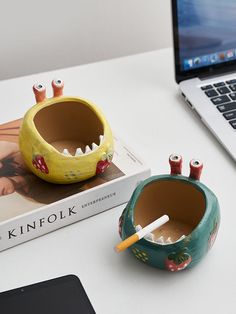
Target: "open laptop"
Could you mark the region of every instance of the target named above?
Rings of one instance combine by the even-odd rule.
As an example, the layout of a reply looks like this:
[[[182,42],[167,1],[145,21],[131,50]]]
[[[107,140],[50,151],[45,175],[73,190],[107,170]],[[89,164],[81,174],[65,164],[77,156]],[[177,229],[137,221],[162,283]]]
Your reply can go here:
[[[175,66],[176,80],[179,84],[182,95],[190,107],[197,112],[202,121],[212,132],[236,161],[236,0],[219,1],[211,0],[172,0],[173,31],[174,37],[175,59]]]

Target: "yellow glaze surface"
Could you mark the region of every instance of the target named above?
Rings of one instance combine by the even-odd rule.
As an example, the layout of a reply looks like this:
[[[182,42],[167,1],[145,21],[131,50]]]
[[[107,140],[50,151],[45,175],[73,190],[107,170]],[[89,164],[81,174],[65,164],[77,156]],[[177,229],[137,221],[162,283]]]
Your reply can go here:
[[[74,183],[85,180],[93,176],[97,173],[102,173],[112,160],[113,154],[113,136],[109,125],[103,114],[98,107],[89,101],[76,97],[66,97],[65,96],[47,99],[35,105],[26,113],[21,127],[19,139],[20,149],[26,164],[31,171],[40,178],[49,182],[60,184]],[[104,139],[98,149],[88,154],[79,156],[66,156],[60,152],[47,142],[44,139],[39,133],[34,123],[34,117],[40,110],[48,106],[63,102],[71,102],[69,101],[78,102],[90,107],[102,123],[104,130]]]

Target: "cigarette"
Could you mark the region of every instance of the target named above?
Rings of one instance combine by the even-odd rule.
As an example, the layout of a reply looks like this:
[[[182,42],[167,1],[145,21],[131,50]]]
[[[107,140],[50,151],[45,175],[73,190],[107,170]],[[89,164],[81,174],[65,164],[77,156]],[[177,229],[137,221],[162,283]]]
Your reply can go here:
[[[169,217],[167,215],[163,215],[163,216],[159,218],[145,227],[126,239],[115,246],[114,250],[118,253],[125,250],[126,249],[150,233],[164,224],[169,221]]]

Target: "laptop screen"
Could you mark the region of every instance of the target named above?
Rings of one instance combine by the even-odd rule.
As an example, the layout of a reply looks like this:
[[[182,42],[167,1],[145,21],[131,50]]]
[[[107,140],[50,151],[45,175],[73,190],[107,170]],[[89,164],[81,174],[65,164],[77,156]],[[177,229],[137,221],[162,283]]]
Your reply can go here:
[[[231,62],[236,60],[236,0],[229,0],[225,1],[215,0],[177,0],[173,2],[174,9],[176,16],[174,28],[174,33],[176,31],[175,44],[177,40],[178,56],[178,64],[181,72],[186,72],[227,62]]]

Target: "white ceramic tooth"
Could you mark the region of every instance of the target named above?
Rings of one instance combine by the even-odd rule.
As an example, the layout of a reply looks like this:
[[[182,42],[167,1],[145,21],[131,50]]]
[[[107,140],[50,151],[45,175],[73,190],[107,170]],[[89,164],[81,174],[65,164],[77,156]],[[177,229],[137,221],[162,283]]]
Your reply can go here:
[[[82,152],[81,148],[77,148],[75,154],[75,156],[83,155],[83,150]]]
[[[93,151],[97,149],[98,145],[96,143],[92,143],[92,149]]]
[[[90,147],[87,145],[85,149],[85,154],[88,153],[92,152],[91,151]]]
[[[141,230],[142,230],[142,226],[140,225],[136,225],[135,228],[136,233],[137,232]]]
[[[150,234],[147,234],[144,238],[147,240],[154,242],[154,237],[153,233],[148,233]]]
[[[183,240],[186,236],[184,235],[182,235],[176,242]]]
[[[161,237],[160,237],[155,241],[160,244],[164,244],[164,239],[162,235]]]
[[[64,155],[71,156],[71,155],[68,150],[69,149],[64,149],[63,152]]]
[[[101,144],[103,140],[104,136],[102,135],[99,136],[100,144]]]
[[[171,238],[172,237],[168,237],[166,241],[167,245],[168,244],[172,243]]]

